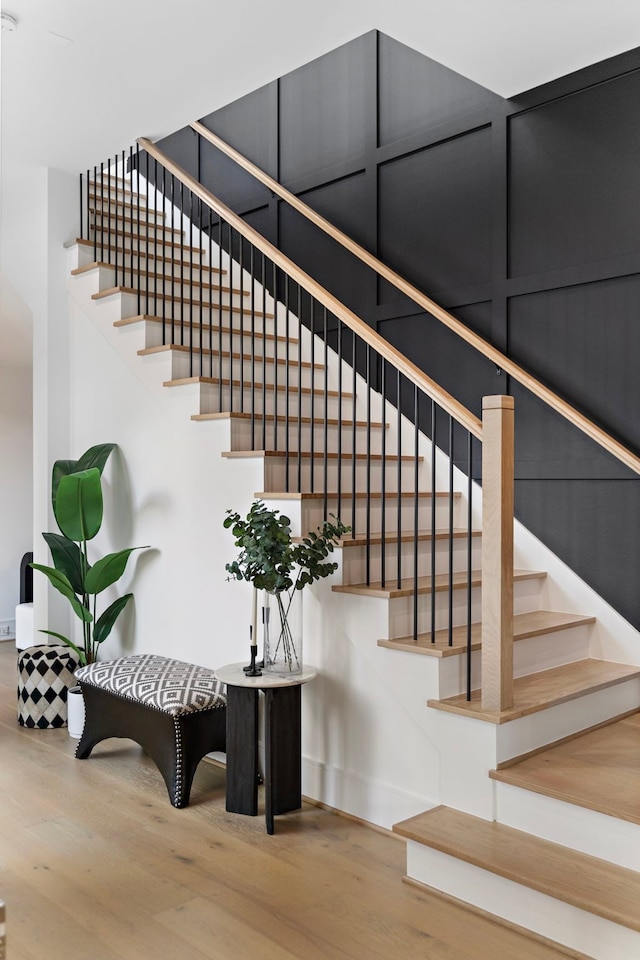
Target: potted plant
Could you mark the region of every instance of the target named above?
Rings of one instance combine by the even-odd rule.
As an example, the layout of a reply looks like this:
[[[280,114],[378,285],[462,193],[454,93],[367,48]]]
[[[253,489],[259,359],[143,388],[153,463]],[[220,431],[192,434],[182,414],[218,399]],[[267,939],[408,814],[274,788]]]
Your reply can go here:
[[[251,582],[255,591],[263,591],[274,600],[277,619],[275,629],[271,629],[269,600],[262,609],[265,637],[264,665],[267,671],[297,673],[302,669],[301,631],[291,624],[295,601],[304,587],[335,572],[339,564],[328,559],[338,540],[351,530],[339,519],[325,520],[321,526],[296,543],[292,540],[290,519],[278,510],[270,510],[260,499],[253,503],[245,519],[236,512],[228,510],[223,526],[231,530],[240,552],[236,559],[224,567],[231,578]],[[256,592],[254,592],[253,642],[256,643],[255,604]]]
[[[52,474],[52,498],[53,510],[60,533],[42,533],[52,555],[54,567],[31,563],[32,568],[43,573],[60,593],[68,599],[74,612],[82,623],[82,644],[78,645],[69,638],[51,630],[40,631],[57,638],[74,650],[83,666],[97,660],[98,649],[109,635],[117,619],[133,595],[129,593],[116,599],[98,617],[97,596],[121,578],[132,551],[146,547],[127,548],[107,555],[90,563],[88,544],[99,532],[103,520],[102,472],[115,444],[101,444],[86,451],[79,460],[61,460],[55,462]]]

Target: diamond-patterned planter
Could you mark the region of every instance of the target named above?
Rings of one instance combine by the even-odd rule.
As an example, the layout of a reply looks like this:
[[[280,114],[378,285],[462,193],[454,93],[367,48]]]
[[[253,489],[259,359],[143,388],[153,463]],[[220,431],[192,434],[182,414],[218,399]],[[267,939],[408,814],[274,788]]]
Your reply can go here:
[[[80,664],[72,649],[62,645],[42,645],[29,647],[19,653],[18,660],[18,723],[23,726],[41,729],[57,728],[67,725],[67,690],[76,683],[74,672]]]

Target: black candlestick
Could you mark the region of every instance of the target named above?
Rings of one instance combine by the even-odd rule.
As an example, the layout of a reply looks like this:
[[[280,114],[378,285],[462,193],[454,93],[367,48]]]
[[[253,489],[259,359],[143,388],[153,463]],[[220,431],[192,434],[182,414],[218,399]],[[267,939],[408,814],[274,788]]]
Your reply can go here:
[[[243,672],[250,677],[262,676],[262,671],[257,668],[256,660],[257,652],[257,644],[252,644],[252,634],[253,630],[251,625],[250,628],[250,647],[251,661],[249,665],[243,668]]]

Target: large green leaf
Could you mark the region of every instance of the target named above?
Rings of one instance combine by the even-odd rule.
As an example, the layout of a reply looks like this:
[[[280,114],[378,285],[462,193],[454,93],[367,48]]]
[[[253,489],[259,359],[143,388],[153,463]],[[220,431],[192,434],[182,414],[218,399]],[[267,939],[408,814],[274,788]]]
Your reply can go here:
[[[56,495],[61,478],[77,471],[78,467],[78,461],[72,460],[59,460],[54,463],[52,474],[52,505],[55,513]]]
[[[109,635],[116,620],[134,594],[129,593],[113,602],[102,614],[97,620],[94,626],[93,635],[94,643],[98,644],[103,642]]]
[[[55,568],[67,576],[75,593],[83,594],[83,564],[81,551],[76,543],[63,535],[52,533],[43,533],[43,537],[49,546]]]
[[[97,561],[85,577],[84,586],[87,593],[92,594],[98,594],[118,580],[124,571],[130,554],[136,549],[146,549],[146,547],[130,548],[110,554]]]
[[[91,612],[79,601],[67,576],[59,570],[36,563],[30,563],[32,568],[45,574],[48,578],[51,584],[64,596],[69,600],[75,612],[80,619],[86,622],[91,622],[93,619]]]
[[[101,475],[107,460],[116,444],[108,443],[94,446],[90,448],[77,460],[59,460],[54,463],[52,474],[52,504],[55,510],[56,496],[60,480],[65,476],[93,468],[99,469]]]
[[[73,472],[77,472],[97,468],[101,475],[107,460],[113,450],[117,445],[113,443],[106,443],[93,446],[86,451],[77,462],[77,469]]]
[[[62,533],[73,541],[80,542],[92,539],[100,529],[103,515],[103,503],[100,472],[96,467],[88,470],[70,474],[61,478],[58,487],[54,509],[56,519]]]

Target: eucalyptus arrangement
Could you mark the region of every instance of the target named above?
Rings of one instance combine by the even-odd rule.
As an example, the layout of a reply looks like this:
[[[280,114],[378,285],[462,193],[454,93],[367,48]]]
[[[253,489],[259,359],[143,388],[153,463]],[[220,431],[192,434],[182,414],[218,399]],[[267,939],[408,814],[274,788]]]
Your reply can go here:
[[[80,647],[69,638],[50,630],[40,631],[55,637],[73,649],[79,657],[82,665],[95,662],[100,645],[109,635],[117,619],[133,595],[129,593],[115,600],[98,617],[97,610],[97,596],[121,578],[132,551],[146,547],[129,548],[108,554],[90,564],[87,545],[99,532],[103,518],[102,473],[115,444],[101,444],[86,451],[79,460],[61,460],[54,463],[52,474],[52,505],[60,533],[42,533],[52,555],[54,567],[31,563],[32,568],[43,573],[57,590],[68,599],[74,612],[82,622],[83,641]]]
[[[337,563],[328,559],[337,541],[351,530],[338,518],[324,521],[322,525],[294,544],[292,540],[290,519],[279,511],[268,509],[262,500],[253,503],[245,519],[230,509],[222,525],[231,530],[240,551],[236,559],[225,566],[229,579],[244,580],[251,583],[256,591],[266,591],[274,596],[280,621],[280,630],[277,642],[270,656],[275,660],[281,652],[291,672],[301,668],[289,621],[291,605],[296,592],[315,581],[331,575],[338,567]]]

